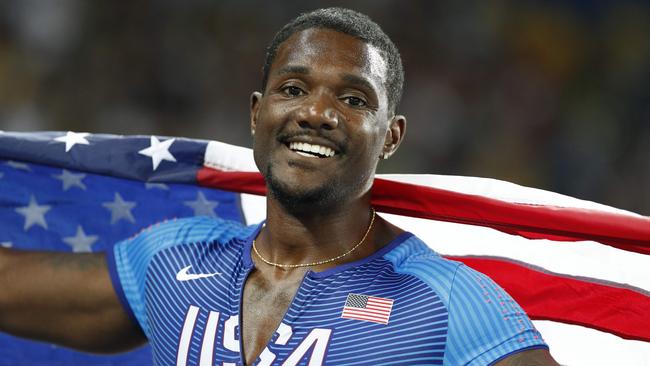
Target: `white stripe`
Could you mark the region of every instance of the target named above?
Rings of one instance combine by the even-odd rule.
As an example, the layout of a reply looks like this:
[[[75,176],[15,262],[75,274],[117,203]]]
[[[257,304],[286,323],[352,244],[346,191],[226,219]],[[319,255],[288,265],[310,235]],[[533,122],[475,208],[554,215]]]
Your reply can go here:
[[[247,148],[215,141],[210,141],[206,148],[204,156],[204,166],[210,167],[224,171],[257,171],[257,170],[253,157],[252,150]]]
[[[594,242],[558,242],[547,240],[530,240],[519,236],[506,234],[490,228],[406,217],[397,215],[382,214],[381,216],[403,229],[413,232],[436,251],[446,255],[475,255],[504,257],[534,265],[555,273],[592,278],[624,284],[650,291],[650,256],[622,250]]]
[[[244,214],[246,223],[249,225],[258,223],[262,221],[266,218],[266,198],[262,196],[247,194],[240,194],[241,200],[242,210]]]
[[[548,321],[533,321],[534,325],[542,334],[544,339],[549,345],[551,353],[560,364],[574,366],[599,366],[620,365],[633,366],[650,365],[650,343],[623,339],[614,335],[585,327]]]

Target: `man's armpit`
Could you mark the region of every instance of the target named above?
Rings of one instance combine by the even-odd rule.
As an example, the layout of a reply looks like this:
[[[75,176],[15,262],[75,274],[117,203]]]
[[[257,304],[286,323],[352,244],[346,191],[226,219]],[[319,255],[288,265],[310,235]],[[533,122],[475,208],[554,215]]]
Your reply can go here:
[[[547,349],[536,349],[532,350],[528,350],[514,354],[499,362],[494,366],[560,366],[553,358]]]

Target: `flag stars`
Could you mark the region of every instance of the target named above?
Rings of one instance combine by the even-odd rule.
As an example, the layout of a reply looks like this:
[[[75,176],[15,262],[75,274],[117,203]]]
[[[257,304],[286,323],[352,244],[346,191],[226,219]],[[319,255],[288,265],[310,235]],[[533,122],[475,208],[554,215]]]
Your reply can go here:
[[[89,141],[85,138],[91,134],[87,133],[79,133],[68,131],[66,135],[55,138],[54,141],[61,142],[65,142],[65,152],[69,152],[76,144],[89,145]]]
[[[175,140],[175,138],[173,138],[160,142],[155,136],[151,136],[150,147],[140,150],[138,153],[152,158],[153,170],[155,171],[163,160],[174,162],[176,162],[175,158],[169,151],[169,149]]]
[[[86,235],[81,225],[77,227],[76,235],[69,237],[64,237],[62,240],[71,247],[73,252],[91,252],[91,246],[98,240],[98,236],[94,235]]]
[[[61,175],[51,175],[55,178],[62,181],[63,186],[63,190],[66,191],[72,187],[77,187],[83,190],[86,190],[86,185],[81,181],[88,175],[84,174],[73,174],[67,170],[63,169]]]
[[[184,204],[190,207],[194,210],[194,216],[205,216],[218,217],[214,211],[215,207],[219,205],[217,201],[211,201],[207,200],[203,193],[204,192],[199,191],[196,200],[192,201],[185,201]]]
[[[32,195],[29,202],[28,206],[20,207],[14,210],[25,217],[24,231],[26,231],[34,225],[37,225],[47,229],[47,223],[45,219],[45,215],[52,207],[48,205],[38,205],[38,204],[34,196]]]
[[[102,203],[104,207],[111,211],[111,225],[123,219],[135,224],[135,219],[131,211],[136,205],[136,202],[124,201],[121,195],[116,192],[114,197],[114,201],[110,202],[111,201]]]

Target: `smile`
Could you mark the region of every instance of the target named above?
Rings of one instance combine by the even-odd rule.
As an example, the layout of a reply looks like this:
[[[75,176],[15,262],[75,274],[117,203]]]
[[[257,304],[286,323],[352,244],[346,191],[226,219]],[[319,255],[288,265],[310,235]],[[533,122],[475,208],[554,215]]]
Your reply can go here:
[[[289,149],[295,152],[300,155],[308,157],[319,158],[326,158],[331,157],[335,155],[335,151],[331,148],[315,144],[311,144],[302,142],[290,142],[289,145]]]

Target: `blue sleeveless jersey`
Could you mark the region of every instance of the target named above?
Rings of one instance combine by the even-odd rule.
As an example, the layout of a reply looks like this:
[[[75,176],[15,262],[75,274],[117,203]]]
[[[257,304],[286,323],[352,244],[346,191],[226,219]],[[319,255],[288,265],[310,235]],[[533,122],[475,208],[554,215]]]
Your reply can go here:
[[[443,259],[411,233],[404,233],[370,257],[321,272],[307,272],[286,314],[255,365],[488,365],[521,350],[547,347],[519,305],[489,278],[459,263]],[[108,256],[110,272],[115,287],[128,312],[141,327],[149,340],[156,365],[198,365],[243,365],[240,343],[239,316],[243,285],[253,266],[251,255],[252,241],[261,225],[246,227],[238,223],[212,218],[189,218],[165,223],[147,229],[135,237],[117,244]]]

